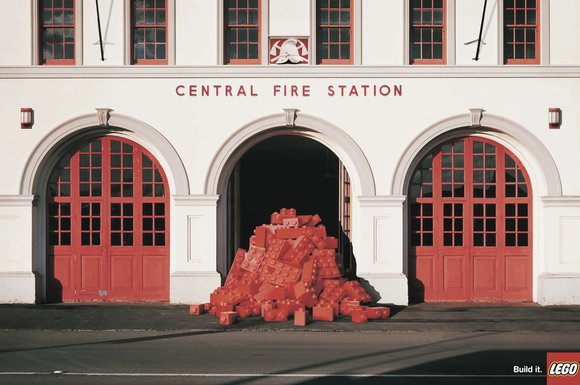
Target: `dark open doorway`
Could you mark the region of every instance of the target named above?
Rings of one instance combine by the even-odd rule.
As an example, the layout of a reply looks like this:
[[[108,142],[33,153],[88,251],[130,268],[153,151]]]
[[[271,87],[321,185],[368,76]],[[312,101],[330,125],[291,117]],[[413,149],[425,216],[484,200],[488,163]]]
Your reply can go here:
[[[341,200],[345,200],[340,174],[342,167],[340,160],[330,149],[315,140],[300,136],[282,135],[264,140],[247,151],[238,162],[228,182],[228,256],[230,264],[237,247],[248,248],[249,239],[255,227],[269,222],[271,213],[282,208],[296,208],[298,214],[320,214],[329,236],[343,238],[341,223],[345,221],[341,212]]]

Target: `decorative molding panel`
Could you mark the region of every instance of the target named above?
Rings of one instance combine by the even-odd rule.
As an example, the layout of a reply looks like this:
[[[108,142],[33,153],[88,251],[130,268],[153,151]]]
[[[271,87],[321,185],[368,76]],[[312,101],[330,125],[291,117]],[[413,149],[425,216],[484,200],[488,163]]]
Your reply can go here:
[[[204,260],[204,252],[206,251],[204,246],[205,239],[204,235],[207,230],[205,223],[205,215],[187,215],[187,262],[192,263],[198,263]]]
[[[580,216],[566,216],[560,218],[560,255],[559,262],[562,264],[580,264]]]
[[[373,238],[374,242],[373,247],[373,263],[385,264],[389,263],[389,236],[388,238],[390,224],[392,220],[390,216],[375,216],[373,219]]]

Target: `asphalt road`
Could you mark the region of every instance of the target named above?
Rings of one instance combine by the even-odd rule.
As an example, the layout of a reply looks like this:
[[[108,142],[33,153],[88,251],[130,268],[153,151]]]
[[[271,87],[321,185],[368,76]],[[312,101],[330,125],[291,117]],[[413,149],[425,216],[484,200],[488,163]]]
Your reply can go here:
[[[6,331],[0,332],[0,384],[289,384],[491,384],[545,384],[546,351],[580,351],[580,332],[498,332],[494,331],[472,332],[315,332],[293,331],[175,331],[156,332],[135,331]],[[514,373],[514,366],[540,368],[538,373]]]

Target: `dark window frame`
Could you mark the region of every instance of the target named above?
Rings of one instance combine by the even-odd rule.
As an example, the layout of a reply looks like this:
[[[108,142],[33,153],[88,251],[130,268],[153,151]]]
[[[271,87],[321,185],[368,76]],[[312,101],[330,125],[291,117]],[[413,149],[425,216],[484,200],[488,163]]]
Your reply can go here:
[[[541,59],[540,54],[540,0],[504,0],[503,5],[503,42],[504,64],[540,64]],[[518,46],[522,46],[522,50],[521,54],[518,53]],[[531,51],[528,53],[528,46],[532,46]],[[533,35],[533,43],[528,39]],[[529,20],[533,16],[533,23]],[[524,5],[522,8],[521,3],[522,1]]]
[[[423,0],[410,0],[409,15],[409,52],[410,64],[436,64],[447,64],[447,41],[446,37],[447,27],[447,0],[434,0],[426,2]],[[441,57],[434,58],[435,54],[435,45],[441,45]],[[441,12],[441,23],[436,23],[434,19],[435,12]],[[424,55],[424,49],[430,47],[428,55]],[[418,47],[419,55],[415,55],[415,47]],[[440,39],[435,40],[435,35],[440,35]],[[417,21],[416,15],[420,15]],[[423,57],[431,56],[427,58]]]

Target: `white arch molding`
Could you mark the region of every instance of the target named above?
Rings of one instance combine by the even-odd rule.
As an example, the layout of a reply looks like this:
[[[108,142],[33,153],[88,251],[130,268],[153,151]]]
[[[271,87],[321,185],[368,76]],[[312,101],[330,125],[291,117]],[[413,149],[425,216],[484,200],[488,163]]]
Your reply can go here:
[[[321,118],[297,112],[294,126],[287,126],[286,114],[282,113],[266,116],[251,122],[241,128],[228,138],[218,151],[209,168],[205,184],[205,194],[209,196],[219,195],[217,211],[217,266],[220,273],[225,274],[227,267],[227,184],[233,169],[245,152],[258,143],[271,137],[282,135],[294,135],[306,137],[317,141],[324,145],[334,152],[344,165],[349,173],[354,196],[373,197],[376,193],[375,182],[369,162],[361,149],[355,141],[339,127]]]
[[[396,167],[391,186],[391,194],[396,195],[407,195],[408,186],[411,175],[417,164],[427,152],[437,145],[455,137],[472,135],[486,137],[495,141],[507,148],[518,157],[530,175],[534,196],[539,197],[545,196],[554,197],[562,196],[562,185],[560,176],[556,165],[548,150],[540,140],[524,127],[515,122],[500,116],[489,114],[484,112],[480,122],[481,126],[472,126],[472,114],[457,115],[437,122],[419,134],[404,151]]]
[[[79,141],[101,135],[113,135],[127,138],[143,146],[157,159],[167,176],[169,189],[172,195],[189,195],[189,183],[184,165],[174,148],[167,139],[151,126],[137,119],[112,112],[107,126],[101,126],[98,113],[93,113],[80,116],[70,119],[54,129],[44,137],[33,151],[27,161],[20,182],[20,194],[34,196],[36,200],[33,210],[33,216],[32,220],[34,239],[32,258],[33,271],[37,273],[36,294],[37,302],[44,302],[46,298],[46,219],[45,191],[50,173],[66,150]]]
[[[161,133],[151,126],[137,119],[112,112],[107,126],[101,126],[99,120],[98,113],[88,114],[72,118],[54,129],[43,138],[27,160],[20,184],[20,194],[25,195],[38,194],[38,184],[41,180],[40,176],[45,169],[52,170],[52,167],[59,157],[70,145],[84,139],[98,135],[108,135],[112,134],[130,139],[141,145],[151,152],[160,163],[167,175],[170,188],[173,195],[189,195],[189,184],[185,168],[175,149],[171,144]]]

